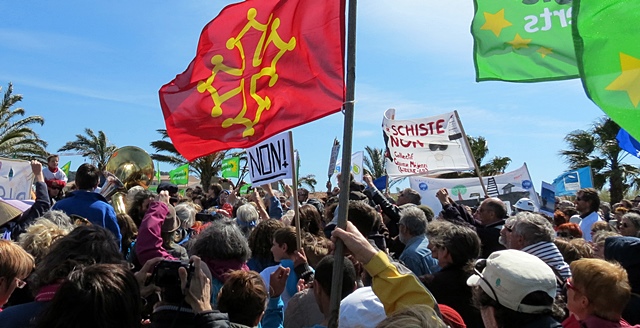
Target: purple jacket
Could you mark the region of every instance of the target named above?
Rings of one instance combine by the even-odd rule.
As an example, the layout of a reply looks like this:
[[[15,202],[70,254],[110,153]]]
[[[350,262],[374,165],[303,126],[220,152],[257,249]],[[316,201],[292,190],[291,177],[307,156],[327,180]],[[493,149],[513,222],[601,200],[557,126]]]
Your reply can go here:
[[[149,260],[158,257],[162,257],[166,259],[175,260],[176,258],[169,254],[164,248],[161,233],[161,227],[169,211],[168,207],[164,202],[152,201],[147,211],[144,216],[138,231],[138,235],[135,247],[136,253],[138,260],[142,266]]]

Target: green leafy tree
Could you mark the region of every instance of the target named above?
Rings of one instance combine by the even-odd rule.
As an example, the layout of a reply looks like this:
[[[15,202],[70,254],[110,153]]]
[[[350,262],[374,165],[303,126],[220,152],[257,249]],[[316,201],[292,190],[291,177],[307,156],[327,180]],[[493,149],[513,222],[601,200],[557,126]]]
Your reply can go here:
[[[200,178],[203,189],[207,192],[213,177],[219,176],[222,166],[222,162],[226,155],[227,151],[221,151],[205,156],[196,159],[189,163],[190,172],[194,173]],[[151,142],[151,147],[153,147],[157,153],[151,155],[152,159],[177,166],[182,165],[188,162],[177,150],[169,138],[166,129],[160,129],[156,131],[161,134],[162,139]],[[158,153],[160,152],[164,152],[166,154]]]
[[[386,166],[384,154],[384,149],[366,146],[365,149],[365,155],[363,161],[365,174],[371,175],[374,180],[381,177],[386,175]],[[400,178],[398,179],[392,180],[388,183],[390,187],[402,182],[406,178]]]
[[[45,161],[47,154],[46,148],[47,143],[39,138],[38,134],[30,127],[33,124],[44,125],[44,119],[40,116],[30,116],[24,117],[26,111],[22,108],[12,108],[23,99],[22,95],[13,95],[13,86],[10,82],[0,102],[0,156],[28,160],[34,158]]]
[[[376,179],[386,175],[385,164],[384,151],[382,148],[378,148],[367,146],[365,148],[365,155],[363,161],[365,168],[365,172],[373,177],[373,179]]]
[[[298,187],[300,187],[307,186],[311,192],[315,192],[315,186],[317,185],[317,181],[314,174],[310,174],[303,176],[299,176],[298,181]]]
[[[631,188],[638,188],[640,171],[636,166],[623,163],[623,159],[628,154],[621,150],[616,141],[616,136],[620,129],[619,125],[606,116],[595,121],[588,130],[576,130],[568,134],[564,139],[568,145],[568,149],[560,151],[560,156],[565,158],[571,170],[591,165],[593,176],[593,181],[595,189],[602,189],[607,182],[609,184],[611,203],[619,202]]]
[[[510,157],[504,157],[496,156],[484,164],[482,164],[489,152],[488,143],[484,137],[480,136],[476,137],[468,136],[471,151],[480,167],[479,166],[480,173],[484,176],[491,176],[503,174],[511,162]],[[476,176],[475,172],[471,175]]]
[[[93,164],[97,166],[100,171],[104,171],[107,163],[109,159],[117,149],[116,145],[111,144],[103,131],[98,131],[97,136],[90,128],[85,128],[85,135],[77,134],[75,141],[69,141],[57,151],[59,152],[70,151],[75,151],[82,153],[82,157],[89,158]]]

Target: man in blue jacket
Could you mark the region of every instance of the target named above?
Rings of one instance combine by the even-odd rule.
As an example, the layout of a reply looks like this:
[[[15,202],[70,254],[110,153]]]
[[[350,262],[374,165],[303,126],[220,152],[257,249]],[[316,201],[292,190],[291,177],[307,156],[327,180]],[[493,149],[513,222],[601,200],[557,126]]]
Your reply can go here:
[[[95,225],[101,226],[112,232],[117,239],[119,245],[121,245],[121,235],[114,209],[103,196],[93,191],[98,186],[101,173],[94,165],[86,163],[80,166],[77,171],[75,181],[78,190],[70,193],[68,197],[57,202],[52,208],[54,210],[61,210],[70,216],[74,214],[85,218]]]

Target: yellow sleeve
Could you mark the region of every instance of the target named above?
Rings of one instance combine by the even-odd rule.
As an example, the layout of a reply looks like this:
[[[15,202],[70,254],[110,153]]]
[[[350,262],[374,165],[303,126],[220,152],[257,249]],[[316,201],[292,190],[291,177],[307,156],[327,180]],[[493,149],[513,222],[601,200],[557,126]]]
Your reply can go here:
[[[387,256],[384,252],[380,251],[364,266],[367,271],[373,277],[372,288],[384,306],[386,314],[389,315],[399,310],[408,306],[421,304],[434,308],[435,302],[432,296],[418,280],[413,274],[401,274],[398,270],[389,260]]]

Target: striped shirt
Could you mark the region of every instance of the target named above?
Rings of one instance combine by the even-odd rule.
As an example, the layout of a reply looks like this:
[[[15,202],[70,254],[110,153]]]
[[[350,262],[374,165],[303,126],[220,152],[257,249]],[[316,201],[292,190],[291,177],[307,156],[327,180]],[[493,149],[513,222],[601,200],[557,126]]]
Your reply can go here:
[[[553,242],[547,242],[543,241],[525,247],[520,250],[540,258],[543,261],[549,266],[553,268],[555,272],[554,273],[558,274],[562,277],[564,281],[571,277],[571,273],[569,265],[565,262],[563,257],[559,250]],[[558,292],[562,292],[560,288],[558,288]]]

